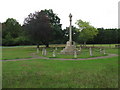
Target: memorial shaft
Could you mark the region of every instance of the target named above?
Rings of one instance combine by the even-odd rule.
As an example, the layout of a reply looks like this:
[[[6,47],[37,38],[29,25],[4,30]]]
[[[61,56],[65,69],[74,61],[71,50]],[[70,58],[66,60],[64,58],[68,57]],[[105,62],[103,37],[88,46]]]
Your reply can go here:
[[[71,22],[70,20],[70,25],[69,30],[70,28],[69,33],[69,41],[72,42],[72,31]]]
[[[72,45],[72,15],[70,13],[69,18],[70,16],[70,20],[69,33],[69,40]]]

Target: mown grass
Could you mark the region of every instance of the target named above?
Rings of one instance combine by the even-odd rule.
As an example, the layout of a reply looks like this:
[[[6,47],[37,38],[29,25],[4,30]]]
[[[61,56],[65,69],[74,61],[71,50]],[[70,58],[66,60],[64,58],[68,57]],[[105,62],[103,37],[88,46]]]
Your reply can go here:
[[[106,47],[111,48],[115,48],[115,45],[119,45],[117,44],[88,44],[85,46],[96,47]],[[79,45],[78,44],[78,46],[79,46]]]
[[[5,60],[10,59],[14,59],[27,58],[31,58],[31,56],[32,58],[31,53],[36,51],[35,50],[34,48],[26,48],[22,47],[18,47],[16,48],[3,48],[2,53],[2,59]]]
[[[98,59],[94,60],[72,61],[53,60],[41,60],[37,59],[24,61],[3,61],[3,78],[2,82],[3,84],[3,88],[117,88],[118,86],[118,57],[111,57],[113,58]]]
[[[57,50],[55,52],[56,56],[54,57],[53,56],[53,51],[56,49],[54,48],[47,48],[46,51],[47,51],[47,55],[46,56],[42,55],[42,50],[41,48],[39,54],[36,55],[52,58],[75,58],[74,57],[74,55],[67,55],[61,54],[61,50],[63,50],[63,48],[57,48]],[[86,58],[95,57],[102,56],[106,56],[107,54],[104,55],[104,53],[100,53],[100,49],[93,48],[92,51],[93,56],[91,56],[90,57],[89,48],[82,48],[82,50],[78,53],[77,58]],[[79,48],[78,47],[78,49],[79,49]]]
[[[37,54],[36,51],[36,47],[12,47],[10,48],[3,48],[2,53],[2,58],[3,60],[14,59],[29,58],[31,58],[33,53],[35,53],[35,54],[39,56],[43,56],[42,53],[42,49],[43,47],[40,48],[40,52]],[[94,56],[90,56],[89,52],[89,48],[82,48],[82,51],[78,53],[80,54],[77,55],[77,58],[87,58],[92,57],[105,56],[109,54],[110,53],[118,54],[118,49],[116,48],[107,48],[105,49],[106,53],[105,55],[102,53],[100,53],[100,48],[94,48],[92,49],[93,55]],[[56,51],[56,57],[54,57],[55,58],[74,58],[74,55],[64,55],[60,54],[60,53],[63,48],[59,47],[58,47]],[[47,48],[47,55],[43,57],[46,57],[53,58],[53,52],[54,49],[55,51],[55,47],[50,47],[52,48]]]
[[[78,53],[77,58],[88,58],[93,57],[106,56],[109,54],[118,54],[118,49],[116,48],[105,48],[105,53],[107,54],[104,54],[102,50],[102,52],[100,52],[100,48],[92,48],[92,52],[93,56],[90,56],[89,48],[82,48],[82,50]],[[62,49],[63,51],[63,48],[57,48],[55,55],[56,53],[56,55],[57,56],[53,57],[53,50],[54,52],[55,48],[48,48],[46,49],[47,53],[47,55],[46,56],[42,55],[42,48],[41,48],[39,53],[37,55],[51,58],[69,58],[67,59],[72,58],[74,58],[74,55],[65,55],[60,53]],[[78,49],[79,51],[79,48]]]

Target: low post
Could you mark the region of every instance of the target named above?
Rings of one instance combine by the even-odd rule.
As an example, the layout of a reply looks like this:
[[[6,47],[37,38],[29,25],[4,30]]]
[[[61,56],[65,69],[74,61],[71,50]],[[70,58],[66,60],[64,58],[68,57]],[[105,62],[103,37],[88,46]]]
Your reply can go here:
[[[77,58],[77,53],[78,52],[74,51],[74,58]]]
[[[89,49],[90,53],[90,56],[93,56],[91,46]]]
[[[81,46],[80,48],[80,52],[82,50]]]
[[[102,53],[102,49],[100,47],[100,53]]]
[[[44,49],[44,50],[44,54],[46,57],[47,53],[46,49]]]
[[[53,57],[56,57],[56,54],[54,49],[53,53]]]
[[[37,48],[37,53],[39,53],[39,48]]]
[[[44,55],[44,47],[42,50],[42,55]]]
[[[47,54],[47,52],[45,48],[43,48],[42,51],[42,55],[46,56]]]
[[[103,52],[104,56],[106,54],[105,50],[104,48]]]
[[[57,50],[57,47],[54,49]]]

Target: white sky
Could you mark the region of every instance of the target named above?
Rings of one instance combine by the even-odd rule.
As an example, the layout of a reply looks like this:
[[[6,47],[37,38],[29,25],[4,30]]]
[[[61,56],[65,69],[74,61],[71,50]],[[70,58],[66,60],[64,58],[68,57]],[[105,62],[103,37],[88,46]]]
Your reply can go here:
[[[76,20],[81,19],[84,21],[86,21],[90,22],[90,24],[97,28],[102,28],[100,27],[107,28],[118,28],[118,3],[120,0],[1,0],[0,3],[0,22],[5,22],[7,18],[13,18],[17,20],[20,24],[23,24],[24,18],[25,18],[31,13],[35,13],[33,12],[38,11],[46,9],[53,9],[54,13],[58,14],[58,15],[61,20],[62,27],[64,28],[69,26],[69,13],[72,13],[73,17],[73,21],[72,24],[75,25]]]

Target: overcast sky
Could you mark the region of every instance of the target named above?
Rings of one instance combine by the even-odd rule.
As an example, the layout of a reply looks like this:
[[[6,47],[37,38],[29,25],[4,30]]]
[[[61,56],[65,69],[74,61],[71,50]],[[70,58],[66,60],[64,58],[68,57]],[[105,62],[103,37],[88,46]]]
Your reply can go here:
[[[0,22],[5,22],[7,18],[12,18],[16,19],[22,26],[24,19],[31,13],[35,13],[33,12],[38,11],[46,9],[53,9],[54,13],[56,13],[59,17],[61,20],[62,28],[68,27],[69,25],[69,13],[72,13],[73,17],[73,21],[72,24],[75,25],[76,20],[81,19],[84,21],[90,22],[91,25],[97,28],[102,28],[100,27],[107,28],[118,28],[118,3],[120,0],[1,0],[0,3]]]

